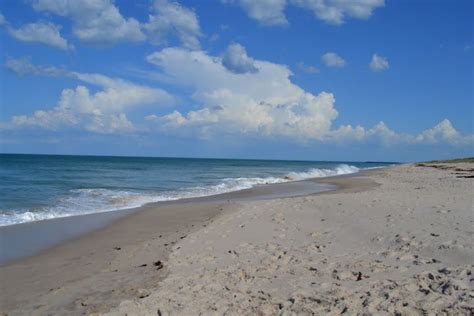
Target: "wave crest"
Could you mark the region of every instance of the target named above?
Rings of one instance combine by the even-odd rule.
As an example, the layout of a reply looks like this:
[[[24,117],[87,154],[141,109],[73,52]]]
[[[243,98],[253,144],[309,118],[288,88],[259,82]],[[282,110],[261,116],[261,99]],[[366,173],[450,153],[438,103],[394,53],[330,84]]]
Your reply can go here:
[[[286,178],[291,181],[303,180],[305,179],[314,178],[327,177],[348,174],[355,173],[359,171],[360,169],[354,166],[345,164],[341,164],[334,169],[325,169],[313,168],[305,172],[292,172],[287,175]]]
[[[0,211],[0,226],[5,226],[27,222],[43,220],[55,218],[113,211],[138,207],[148,203],[175,200],[208,196],[214,195],[247,189],[260,185],[297,181],[313,178],[327,177],[332,176],[355,173],[361,170],[353,165],[342,164],[332,169],[327,169],[313,168],[303,172],[291,172],[281,177],[253,177],[247,178],[246,177],[221,179],[222,182],[214,185],[200,186],[175,191],[151,193],[152,192],[135,192],[119,190],[111,190],[102,188],[86,189],[79,189],[71,190],[69,195],[58,200],[55,206],[40,209],[19,211],[18,210]]]

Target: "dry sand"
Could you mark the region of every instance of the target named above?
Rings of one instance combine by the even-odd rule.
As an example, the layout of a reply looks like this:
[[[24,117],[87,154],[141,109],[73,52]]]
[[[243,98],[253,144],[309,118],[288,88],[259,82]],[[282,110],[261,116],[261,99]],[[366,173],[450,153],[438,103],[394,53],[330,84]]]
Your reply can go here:
[[[159,213],[150,207],[76,240],[62,244],[41,254],[0,268],[2,288],[1,309],[11,315],[77,314],[108,313],[115,315],[216,315],[365,314],[416,314],[427,313],[474,314],[473,237],[473,179],[465,177],[474,173],[472,163],[432,167],[407,165],[363,173],[355,176],[331,178],[318,181],[338,185],[341,189],[321,194],[299,197],[232,203],[185,203],[160,207]]]
[[[159,217],[154,206],[145,207],[140,211],[117,221],[104,228],[74,240],[63,243],[34,256],[14,262],[0,268],[1,291],[0,296],[0,311],[10,315],[81,315],[107,311],[124,299],[146,295],[146,289],[155,287],[168,271],[167,266],[162,266],[157,262],[163,262],[167,257],[173,245],[187,234],[206,225],[219,213],[224,209],[221,203],[172,203],[159,207]]]
[[[427,313],[474,314],[474,279],[472,271],[474,259],[473,240],[473,181],[463,176],[472,174],[472,165],[459,164],[454,167],[471,172],[407,165],[376,172],[360,178],[373,181],[381,185],[361,192],[346,191],[322,195],[254,202],[241,205],[237,211],[220,217],[209,226],[194,233],[175,245],[167,263],[169,274],[147,298],[125,301],[112,311],[111,315],[164,315],[169,314],[192,315],[202,314],[229,315],[356,314],[418,314]]]

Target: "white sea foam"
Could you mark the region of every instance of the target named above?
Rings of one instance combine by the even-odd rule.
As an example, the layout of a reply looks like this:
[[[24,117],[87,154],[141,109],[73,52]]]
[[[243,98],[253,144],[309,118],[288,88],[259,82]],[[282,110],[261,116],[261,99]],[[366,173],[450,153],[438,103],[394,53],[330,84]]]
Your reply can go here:
[[[295,181],[296,180],[302,180],[310,178],[314,178],[334,176],[339,175],[355,173],[359,171],[360,169],[354,166],[349,165],[345,164],[341,164],[334,169],[324,169],[314,168],[309,170],[305,172],[292,172],[287,175],[287,179]]]
[[[342,164],[333,169],[324,169],[314,168],[304,172],[291,172],[281,177],[269,177],[261,178],[257,177],[247,178],[224,178],[220,184],[189,188],[168,192],[150,193],[103,189],[82,189],[72,190],[68,196],[61,199],[52,207],[34,210],[18,211],[0,211],[0,226],[4,226],[27,222],[43,220],[55,218],[113,211],[138,207],[148,203],[183,199],[208,196],[214,195],[247,189],[260,185],[302,180],[306,179],[332,176],[355,173],[361,170],[353,165]]]

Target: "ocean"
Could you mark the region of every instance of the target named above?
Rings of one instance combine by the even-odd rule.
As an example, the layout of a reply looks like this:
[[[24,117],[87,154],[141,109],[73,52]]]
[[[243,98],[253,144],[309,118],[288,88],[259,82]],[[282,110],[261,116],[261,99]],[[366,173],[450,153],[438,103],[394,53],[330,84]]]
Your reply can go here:
[[[181,158],[80,156],[0,154],[0,226],[4,226],[27,222],[78,215],[113,211],[137,207],[147,203],[213,195],[246,189],[259,185],[301,180],[311,178],[355,173],[363,169],[387,166],[393,163],[371,162],[284,161],[277,160],[205,159]]]

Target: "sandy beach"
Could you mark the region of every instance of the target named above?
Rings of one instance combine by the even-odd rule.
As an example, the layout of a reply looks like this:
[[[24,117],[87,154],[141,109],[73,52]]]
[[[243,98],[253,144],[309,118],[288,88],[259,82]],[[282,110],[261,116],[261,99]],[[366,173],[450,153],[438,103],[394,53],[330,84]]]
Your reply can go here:
[[[200,202],[178,203],[159,206],[148,206],[89,234],[61,244],[34,256],[14,262],[0,268],[2,288],[1,310],[8,315],[83,314],[134,315],[206,315],[381,314],[433,314],[440,313],[468,315],[474,313],[474,278],[472,274],[474,258],[473,227],[473,164],[445,164],[403,165],[346,176],[314,180],[320,183],[338,185],[339,190],[293,197],[256,199],[211,199]]]
[[[473,0],[443,1],[341,0],[0,0],[0,44],[3,54],[0,85],[0,316],[86,315],[141,316],[189,315],[242,316],[357,315],[474,315],[474,83]]]

